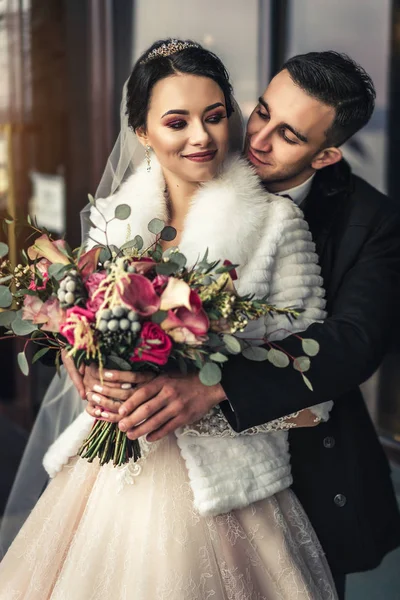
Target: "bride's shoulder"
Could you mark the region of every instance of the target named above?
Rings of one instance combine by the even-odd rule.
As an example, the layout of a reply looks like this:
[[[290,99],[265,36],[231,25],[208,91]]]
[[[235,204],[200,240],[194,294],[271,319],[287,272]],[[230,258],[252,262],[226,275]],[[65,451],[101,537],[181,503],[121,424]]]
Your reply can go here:
[[[109,220],[114,216],[116,207],[122,204],[126,204],[133,208],[138,196],[138,190],[142,189],[146,182],[145,178],[141,169],[138,169],[138,171],[130,175],[121,185],[117,191],[110,195],[102,198],[97,198],[93,207],[92,205],[90,217],[92,222],[96,225],[103,223],[104,225],[104,219]]]

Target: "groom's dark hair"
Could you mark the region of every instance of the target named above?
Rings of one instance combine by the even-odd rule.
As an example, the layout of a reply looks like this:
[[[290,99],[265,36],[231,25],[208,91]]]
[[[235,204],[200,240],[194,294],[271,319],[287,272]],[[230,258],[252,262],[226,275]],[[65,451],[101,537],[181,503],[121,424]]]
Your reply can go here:
[[[313,52],[292,57],[283,65],[282,70],[287,70],[293,82],[311,96],[334,108],[337,114],[331,126],[326,132],[327,141],[326,146],[339,146],[369,122],[374,109],[376,95],[374,85],[370,77],[362,67],[346,55],[331,51]]]

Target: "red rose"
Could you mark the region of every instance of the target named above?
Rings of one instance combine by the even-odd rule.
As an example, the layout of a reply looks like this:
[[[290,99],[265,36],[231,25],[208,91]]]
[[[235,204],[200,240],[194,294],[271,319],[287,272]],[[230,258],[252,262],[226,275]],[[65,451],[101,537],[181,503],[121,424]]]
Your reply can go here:
[[[166,364],[172,348],[172,342],[170,338],[157,324],[148,321],[143,324],[141,332],[141,343],[139,347],[135,348],[134,355],[129,359],[133,362],[139,362],[146,361],[154,363],[158,365],[164,365]],[[153,340],[158,343],[152,343]]]

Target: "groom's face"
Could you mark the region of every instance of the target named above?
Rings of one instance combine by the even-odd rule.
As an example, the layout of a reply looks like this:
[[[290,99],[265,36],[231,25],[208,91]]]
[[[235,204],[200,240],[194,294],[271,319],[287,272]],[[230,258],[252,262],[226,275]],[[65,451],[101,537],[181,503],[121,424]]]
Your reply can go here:
[[[269,190],[275,192],[291,188],[304,182],[320,165],[316,159],[326,145],[326,132],[332,124],[335,116],[335,110],[309,95],[293,82],[288,72],[284,70],[273,78],[250,117],[248,122],[245,149],[246,156],[256,169],[259,176],[266,183]]]

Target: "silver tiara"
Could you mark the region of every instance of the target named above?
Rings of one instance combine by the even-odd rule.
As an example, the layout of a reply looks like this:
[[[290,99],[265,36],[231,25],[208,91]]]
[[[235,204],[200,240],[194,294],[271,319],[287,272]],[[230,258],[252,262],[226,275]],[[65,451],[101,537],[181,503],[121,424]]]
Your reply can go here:
[[[174,39],[173,39],[167,44],[163,44],[159,47],[151,51],[144,60],[141,61],[141,64],[146,64],[151,61],[157,58],[162,57],[167,57],[182,51],[189,48],[199,48],[199,45],[191,42],[184,42]]]

